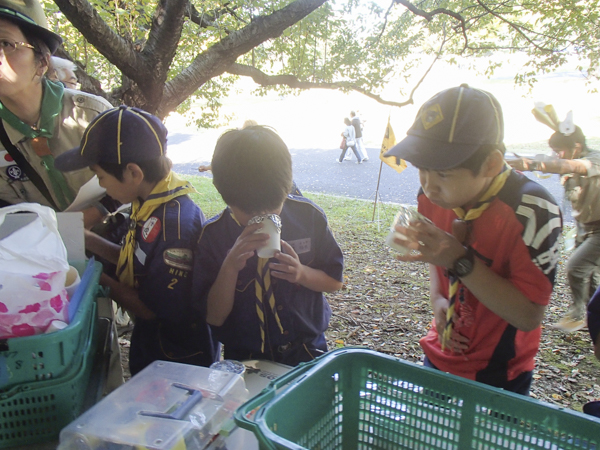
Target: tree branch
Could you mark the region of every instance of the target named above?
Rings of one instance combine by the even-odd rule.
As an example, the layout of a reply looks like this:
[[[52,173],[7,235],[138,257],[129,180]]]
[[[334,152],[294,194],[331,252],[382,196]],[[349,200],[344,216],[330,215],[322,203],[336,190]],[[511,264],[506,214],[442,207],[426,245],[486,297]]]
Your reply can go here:
[[[188,6],[186,14],[190,21],[197,24],[201,28],[216,27],[220,26],[216,24],[217,19],[223,15],[229,12],[228,8],[231,2],[226,2],[222,5],[220,9],[216,9],[212,11],[199,13],[195,5],[188,1]],[[229,34],[230,30],[224,30],[226,34]]]
[[[233,63],[226,71],[231,74],[241,76],[250,77],[255,82],[261,86],[265,87],[283,85],[296,89],[319,89],[342,90],[351,90],[362,94],[382,104],[391,106],[402,107],[413,103],[412,97],[408,100],[403,102],[399,102],[387,100],[376,94],[371,93],[365,89],[348,82],[318,82],[302,81],[293,75],[269,75],[253,67],[237,63]]]
[[[240,30],[231,33],[202,53],[197,56],[192,63],[173,79],[165,85],[163,100],[158,115],[164,115],[173,110],[197,89],[210,79],[223,73],[239,57],[265,41],[280,36],[283,31],[303,18],[322,5],[328,0],[295,0],[287,6],[268,15],[254,18],[251,23]]]
[[[507,24],[512,28],[526,40],[529,44],[533,46],[537,49],[544,52],[553,52],[556,50],[544,48],[540,46],[531,39],[526,34],[523,30],[527,30],[529,32],[533,32],[520,25],[518,25],[510,21],[503,16],[495,12],[489,8],[481,0],[477,0],[477,3],[486,11],[490,14],[497,18],[501,21]]]
[[[96,11],[87,0],[54,0],[61,11],[67,18],[98,51],[127,76],[134,79],[141,74],[148,70],[145,65],[139,52],[134,51],[133,47],[124,39],[112,30],[102,19]]]
[[[462,15],[453,11],[443,8],[438,8],[430,12],[427,12],[423,10],[418,8],[407,0],[394,0],[395,3],[400,4],[404,6],[415,15],[420,16],[424,18],[429,22],[433,20],[436,15],[446,15],[451,17],[455,19],[459,22],[465,44],[464,47],[468,45],[467,29],[466,22]]]

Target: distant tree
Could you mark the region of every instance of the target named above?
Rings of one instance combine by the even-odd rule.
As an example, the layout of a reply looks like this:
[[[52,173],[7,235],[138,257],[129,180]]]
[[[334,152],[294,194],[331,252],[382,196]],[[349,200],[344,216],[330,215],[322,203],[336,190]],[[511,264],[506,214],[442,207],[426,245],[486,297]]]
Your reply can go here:
[[[124,103],[144,108],[162,117],[175,110],[186,111],[193,102],[203,102],[203,112],[194,120],[199,127],[218,122],[219,99],[227,97],[237,77],[250,77],[257,83],[257,95],[274,88],[283,91],[317,88],[360,92],[382,103],[398,107],[412,103],[412,94],[439,57],[452,62],[455,56],[484,56],[499,52],[526,52],[529,61],[515,74],[515,82],[534,84],[536,74],[553,71],[574,56],[579,62],[579,70],[594,78],[598,64],[599,0],[539,0],[528,2],[521,0],[425,0],[413,3],[406,0],[393,0],[383,9],[380,1],[354,0],[107,0],[43,0],[52,27],[66,39],[60,54],[74,60],[81,69],[79,75],[83,89],[104,96],[114,104]],[[380,96],[387,83],[402,79],[406,86],[397,99],[385,99]],[[497,62],[490,62],[484,72],[490,76],[497,67]],[[415,76],[413,70],[425,61],[428,68]]]

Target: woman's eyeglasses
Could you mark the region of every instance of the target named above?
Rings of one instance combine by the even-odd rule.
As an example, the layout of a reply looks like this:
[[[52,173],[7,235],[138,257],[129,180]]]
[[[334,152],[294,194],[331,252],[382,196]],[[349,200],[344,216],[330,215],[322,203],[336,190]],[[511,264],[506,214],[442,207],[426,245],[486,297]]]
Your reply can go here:
[[[17,47],[23,47],[33,49],[35,52],[35,47],[29,43],[14,41],[8,39],[0,38],[0,48],[4,53],[6,55],[16,52]]]

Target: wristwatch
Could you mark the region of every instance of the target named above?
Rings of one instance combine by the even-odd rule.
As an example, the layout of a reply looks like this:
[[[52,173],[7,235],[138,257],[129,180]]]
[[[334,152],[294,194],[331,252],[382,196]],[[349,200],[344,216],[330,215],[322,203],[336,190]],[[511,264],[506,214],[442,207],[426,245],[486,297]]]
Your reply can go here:
[[[459,278],[465,277],[469,275],[473,271],[474,267],[474,253],[472,247],[466,247],[466,254],[463,256],[455,260],[452,267],[452,272]]]

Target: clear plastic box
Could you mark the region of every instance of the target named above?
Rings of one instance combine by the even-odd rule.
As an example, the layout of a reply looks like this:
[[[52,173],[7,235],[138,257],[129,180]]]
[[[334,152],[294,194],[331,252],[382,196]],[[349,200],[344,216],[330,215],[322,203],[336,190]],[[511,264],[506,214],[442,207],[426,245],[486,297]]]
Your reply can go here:
[[[234,411],[248,398],[244,380],[240,375],[208,368],[164,361],[155,361],[62,430],[60,436],[59,450],[71,449],[84,450],[102,449],[121,450],[139,448],[154,450],[190,448],[203,449],[219,431],[223,423],[233,416]]]

